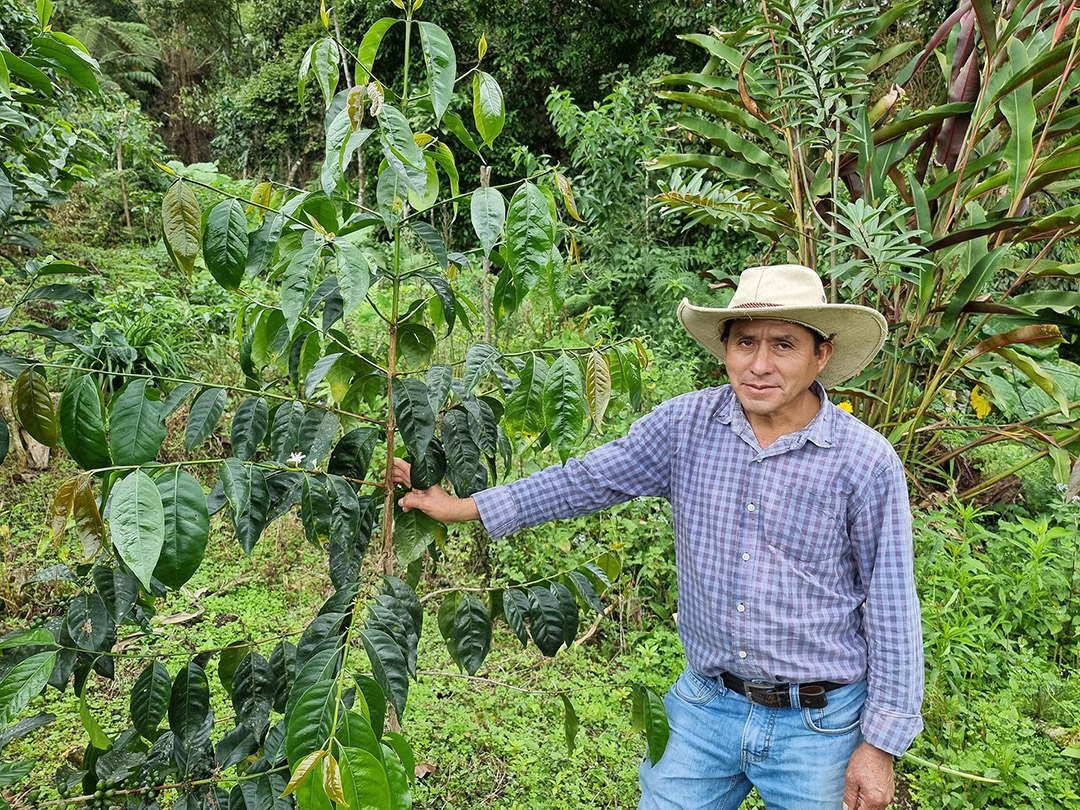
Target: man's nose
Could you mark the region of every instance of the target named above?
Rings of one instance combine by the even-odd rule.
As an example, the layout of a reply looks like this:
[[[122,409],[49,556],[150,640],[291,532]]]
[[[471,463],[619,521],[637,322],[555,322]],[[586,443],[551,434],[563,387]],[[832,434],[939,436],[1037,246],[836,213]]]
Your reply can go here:
[[[765,375],[770,373],[773,369],[771,354],[765,346],[758,346],[755,350],[750,365],[750,371],[756,375]]]

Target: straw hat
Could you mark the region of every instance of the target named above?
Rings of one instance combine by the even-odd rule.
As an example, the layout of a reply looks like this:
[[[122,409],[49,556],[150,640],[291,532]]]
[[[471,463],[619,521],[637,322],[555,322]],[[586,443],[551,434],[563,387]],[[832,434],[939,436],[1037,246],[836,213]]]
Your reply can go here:
[[[852,378],[868,365],[883,345],[887,332],[887,320],[878,312],[864,306],[828,303],[821,280],[812,269],[800,265],[780,265],[749,268],[741,274],[734,296],[726,308],[693,307],[685,297],[678,308],[678,319],[695,340],[723,362],[726,347],[721,339],[726,322],[747,319],[770,319],[797,323],[827,337],[834,346],[834,353],[826,366],[817,378],[826,388]]]

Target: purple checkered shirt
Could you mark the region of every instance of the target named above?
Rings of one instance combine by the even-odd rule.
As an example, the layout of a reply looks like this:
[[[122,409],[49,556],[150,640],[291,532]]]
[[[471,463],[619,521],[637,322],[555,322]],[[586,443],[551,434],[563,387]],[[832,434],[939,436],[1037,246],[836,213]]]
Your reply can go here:
[[[899,757],[922,728],[923,660],[920,615],[913,575],[913,547],[908,494],[902,464],[885,438],[827,400],[823,388],[813,383],[823,405],[809,425],[762,450],[730,385],[671,398],[634,424],[628,434],[567,463],[474,495],[484,528],[495,538],[550,520],[589,514],[639,496],[664,497],[672,506],[680,604],[678,628],[690,668],[702,675],[715,677],[726,670],[744,678],[780,682],[829,681],[851,683],[867,679],[868,696],[860,724],[866,741]]]

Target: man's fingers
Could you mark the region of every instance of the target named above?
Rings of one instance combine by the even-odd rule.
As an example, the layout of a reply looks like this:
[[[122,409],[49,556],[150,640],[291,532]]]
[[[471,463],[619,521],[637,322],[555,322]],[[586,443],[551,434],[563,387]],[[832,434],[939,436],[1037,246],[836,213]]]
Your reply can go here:
[[[393,467],[393,479],[395,484],[400,484],[411,488],[411,465],[403,459],[395,457]]]
[[[846,781],[843,796],[843,810],[866,810],[863,808],[858,808],[859,785],[853,781],[849,775]]]

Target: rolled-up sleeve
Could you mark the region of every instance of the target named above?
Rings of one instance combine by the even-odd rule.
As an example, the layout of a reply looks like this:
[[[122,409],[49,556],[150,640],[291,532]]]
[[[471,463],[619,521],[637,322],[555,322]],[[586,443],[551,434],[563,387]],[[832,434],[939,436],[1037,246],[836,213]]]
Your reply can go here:
[[[867,645],[867,674],[868,694],[861,723],[864,739],[872,745],[896,756],[902,755],[923,727],[920,711],[923,697],[924,671],[921,619],[913,572],[914,556],[909,499],[902,465],[894,454],[878,471],[851,528],[859,575],[866,589],[863,622]]]
[[[665,403],[633,424],[627,435],[590,451],[581,459],[571,459],[563,466],[552,466],[520,480],[480,492],[473,495],[483,526],[493,538],[503,537],[524,528],[552,520],[587,515],[639,496],[668,497],[670,492],[671,428],[672,409]]]

